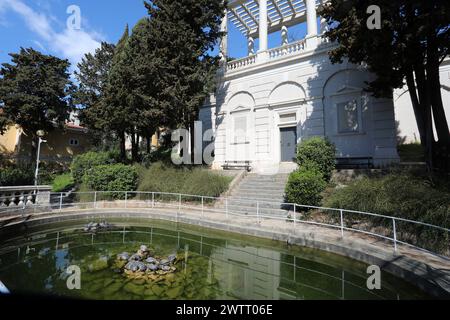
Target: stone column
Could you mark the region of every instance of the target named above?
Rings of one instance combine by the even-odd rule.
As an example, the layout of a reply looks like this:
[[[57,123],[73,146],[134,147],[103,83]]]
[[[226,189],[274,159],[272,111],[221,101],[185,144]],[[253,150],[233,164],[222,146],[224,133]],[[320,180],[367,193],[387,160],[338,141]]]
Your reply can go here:
[[[306,0],[307,18],[307,35],[306,39],[307,41],[306,45],[308,50],[311,49],[315,49],[317,46],[317,22],[316,1],[314,0]]]
[[[268,38],[268,27],[267,4],[267,0],[259,0],[259,43],[258,60],[262,61],[263,62],[267,60]]]
[[[248,56],[256,54],[255,53],[254,45],[254,41],[253,37],[249,36],[247,40]]]
[[[326,19],[322,17],[320,17],[320,34],[322,34],[328,31],[328,25]]]
[[[222,37],[220,43],[220,57],[222,62],[226,62],[228,54],[228,12],[229,11],[225,10],[225,14],[222,21],[220,31],[225,33]]]
[[[259,0],[259,12],[259,39],[260,43],[259,47],[259,51],[266,51],[268,48],[268,27],[267,6],[267,0]]]
[[[287,45],[288,43],[288,30],[286,26],[283,26],[281,29],[281,46]]]

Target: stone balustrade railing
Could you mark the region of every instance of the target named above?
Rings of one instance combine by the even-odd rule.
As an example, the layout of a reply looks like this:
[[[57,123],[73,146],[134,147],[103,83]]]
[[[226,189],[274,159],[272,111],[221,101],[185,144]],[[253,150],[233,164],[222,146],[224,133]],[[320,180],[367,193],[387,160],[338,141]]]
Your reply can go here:
[[[304,51],[306,48],[306,42],[304,39],[299,41],[275,48],[269,50],[269,59],[274,59],[288,55],[295,54]]]
[[[256,63],[256,55],[250,55],[250,56],[235,60],[231,61],[227,63],[227,71],[231,71],[245,67]]]
[[[50,195],[52,187],[50,186],[16,186],[12,187],[0,187],[0,207],[12,207],[10,208],[19,207],[23,207],[32,205],[37,204],[46,204],[50,203]]]

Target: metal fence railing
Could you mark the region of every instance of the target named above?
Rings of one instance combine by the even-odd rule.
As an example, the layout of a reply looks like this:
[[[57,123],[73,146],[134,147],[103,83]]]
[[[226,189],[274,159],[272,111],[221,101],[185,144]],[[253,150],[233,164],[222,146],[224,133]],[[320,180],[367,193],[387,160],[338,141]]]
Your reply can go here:
[[[49,203],[11,203],[7,206],[0,206],[0,217],[28,213],[45,213],[62,212],[66,210],[112,208],[164,208],[173,209],[178,214],[186,210],[194,211],[200,219],[208,218],[206,213],[212,213],[229,220],[234,216],[247,218],[256,223],[260,223],[265,220],[278,220],[296,229],[301,224],[307,224],[336,229],[340,231],[341,237],[345,238],[346,232],[354,232],[381,239],[391,242],[396,253],[399,244],[408,246],[449,257],[450,253],[450,229],[424,222],[411,220],[398,217],[358,211],[333,208],[320,207],[245,198],[239,198],[213,197],[175,193],[155,192],[117,191],[108,192],[102,191],[94,192],[50,193]],[[211,219],[219,216],[210,216]]]

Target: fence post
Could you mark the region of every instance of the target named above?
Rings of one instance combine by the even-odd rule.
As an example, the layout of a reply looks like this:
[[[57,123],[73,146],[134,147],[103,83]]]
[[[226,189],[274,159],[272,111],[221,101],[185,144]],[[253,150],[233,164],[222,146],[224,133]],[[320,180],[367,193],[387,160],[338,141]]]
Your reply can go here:
[[[228,221],[228,198],[225,199],[225,204],[226,218]]]
[[[179,195],[179,199],[178,212],[181,213],[181,199],[182,195],[180,193]]]
[[[94,196],[94,209],[98,208],[97,207],[97,191],[95,191]]]
[[[296,204],[294,204],[294,218],[293,216],[294,222],[294,230],[296,227]]]
[[[127,203],[128,193],[126,190],[125,195],[125,208],[127,208]]]
[[[202,195],[201,199],[202,211],[202,219],[204,216],[204,198]]]
[[[60,195],[59,208],[60,213],[62,210],[62,206],[63,198],[63,194],[61,191]]]
[[[393,229],[394,243],[394,251],[396,254],[397,250],[397,240],[396,225],[395,218],[392,218],[393,225]]]
[[[259,224],[260,223],[259,212],[259,201],[257,201],[257,223]]]
[[[340,209],[340,215],[341,231],[341,237],[344,238],[344,224],[343,215],[343,211],[344,210]]]
[[[154,204],[155,200],[155,194],[156,193],[152,192],[152,208],[154,208],[155,202]]]

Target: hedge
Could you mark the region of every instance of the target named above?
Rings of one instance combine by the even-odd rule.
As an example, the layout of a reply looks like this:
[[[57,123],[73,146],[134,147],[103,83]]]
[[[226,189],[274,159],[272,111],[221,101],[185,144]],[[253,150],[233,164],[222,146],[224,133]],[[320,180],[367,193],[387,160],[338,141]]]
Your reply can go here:
[[[98,191],[135,191],[138,183],[138,173],[135,167],[122,164],[112,164],[110,165],[104,165],[96,166],[86,171],[83,180],[84,185],[91,190]],[[111,195],[115,198],[124,198],[124,193],[112,193]]]
[[[75,182],[79,184],[83,181],[83,177],[86,172],[90,169],[96,166],[102,165],[111,164],[115,163],[115,160],[113,156],[110,152],[95,152],[91,151],[77,156],[73,159],[71,166],[71,171]]]
[[[324,181],[322,173],[317,168],[311,167],[302,167],[290,174],[285,191],[286,199],[289,203],[293,203],[301,205],[318,206],[321,204],[322,198],[321,194],[325,189],[327,185],[326,181]]]
[[[326,181],[330,181],[332,173],[335,168],[335,159],[336,149],[334,145],[328,140],[324,138],[320,137],[315,137],[305,140],[298,145],[297,150],[296,161],[300,167],[307,166],[311,166],[315,164],[320,172],[322,173],[323,177]]]

